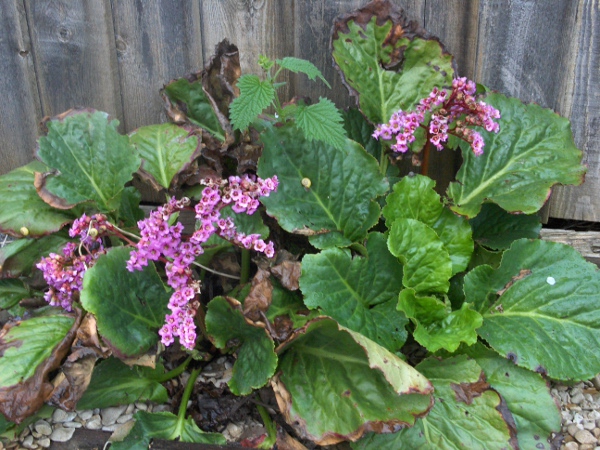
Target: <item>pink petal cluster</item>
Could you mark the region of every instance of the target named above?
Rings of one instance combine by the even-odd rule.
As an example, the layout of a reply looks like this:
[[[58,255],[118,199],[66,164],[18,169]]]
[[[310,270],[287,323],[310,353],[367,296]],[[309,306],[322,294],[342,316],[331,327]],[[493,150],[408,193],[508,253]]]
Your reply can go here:
[[[453,134],[463,139],[469,143],[476,156],[483,154],[484,141],[480,133],[468,127],[475,126],[480,126],[491,132],[499,132],[499,124],[493,120],[501,118],[498,110],[482,101],[477,101],[475,97],[476,87],[475,83],[463,77],[453,80],[452,89],[449,96],[447,91],[434,88],[428,97],[420,101],[415,111],[407,112],[400,110],[394,113],[388,123],[378,125],[372,136],[377,139],[396,140],[391,146],[392,151],[403,153],[407,152],[409,144],[415,141],[415,132],[419,126],[427,129],[428,139],[439,151],[443,149],[443,143],[447,142],[449,134]],[[429,126],[425,125],[428,113],[431,113],[429,119]]]
[[[236,213],[254,214],[260,204],[257,198],[267,196],[277,189],[278,181],[276,176],[264,180],[246,175],[241,177],[230,177],[228,181],[222,180],[205,179],[201,181],[206,186],[203,190],[201,199],[195,207],[196,217],[199,222],[198,228],[189,238],[182,236],[183,226],[179,222],[169,225],[172,215],[190,206],[190,200],[186,198],[179,200],[172,198],[169,202],[150,214],[148,218],[138,222],[141,237],[127,264],[128,271],[141,270],[150,261],[167,260],[165,267],[168,283],[174,290],[168,304],[170,312],[165,318],[165,323],[159,332],[163,344],[167,346],[172,344],[177,336],[182,345],[189,349],[194,349],[196,338],[196,327],[194,320],[199,304],[196,297],[200,292],[200,283],[193,279],[191,265],[197,256],[203,253],[202,246],[214,233],[246,248],[261,252],[270,257],[274,256],[274,247],[272,242],[266,243],[257,234],[245,235],[237,231],[231,218],[221,218],[221,209],[230,204]]]
[[[111,227],[105,215],[99,214],[89,217],[84,214],[81,218],[75,220],[69,232],[70,237],[80,236],[81,241],[80,245],[70,242],[66,244],[62,250],[62,255],[51,253],[35,265],[42,271],[42,275],[49,286],[49,290],[44,295],[45,300],[52,306],[59,306],[68,311],[72,311],[72,304],[81,290],[83,278],[86,271],[94,265],[99,256],[106,253],[100,237]],[[85,253],[80,252],[85,249]]]

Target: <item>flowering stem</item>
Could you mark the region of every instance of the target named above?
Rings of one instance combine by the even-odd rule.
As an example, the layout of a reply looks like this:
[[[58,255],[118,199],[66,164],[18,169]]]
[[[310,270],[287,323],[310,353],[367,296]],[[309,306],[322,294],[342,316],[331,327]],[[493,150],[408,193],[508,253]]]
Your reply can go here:
[[[184,391],[182,396],[180,405],[178,413],[178,423],[182,423],[184,422],[187,409],[187,404],[191,396],[195,382],[201,372],[201,368],[197,368],[199,369],[194,369],[191,373]]]
[[[190,263],[202,269],[215,274],[229,278],[230,278],[238,280],[241,278],[238,276],[229,274],[221,272],[214,270],[194,261],[194,262]]]
[[[379,165],[380,173],[384,176],[386,175],[388,166],[389,164],[389,159],[387,155],[384,147],[382,145]]]
[[[430,151],[431,143],[430,145],[429,135],[423,150],[423,157],[421,165],[421,175],[427,175],[428,173]]]
[[[166,373],[159,377],[155,378],[155,382],[161,383],[165,382],[178,376],[185,371],[192,358],[190,355],[183,363],[174,369]]]
[[[250,251],[247,249],[241,249],[241,271],[240,284],[244,284],[248,282],[250,269]]]

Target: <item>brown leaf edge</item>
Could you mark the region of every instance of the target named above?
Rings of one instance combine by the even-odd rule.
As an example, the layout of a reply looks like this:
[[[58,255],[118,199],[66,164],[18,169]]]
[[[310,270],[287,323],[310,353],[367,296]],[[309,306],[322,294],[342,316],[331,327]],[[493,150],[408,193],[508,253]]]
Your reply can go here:
[[[366,433],[372,432],[380,434],[397,432],[404,428],[413,426],[413,424],[398,420],[366,422],[355,431],[347,435],[342,435],[334,432],[326,433],[321,436],[314,436],[307,432],[307,426],[306,421],[298,416],[292,416],[292,396],[280,379],[281,371],[273,376],[270,383],[275,395],[278,406],[286,422],[294,428],[300,436],[311,440],[318,445],[334,445],[344,441],[357,441]],[[279,355],[302,334],[306,334],[310,326],[317,322],[326,320],[334,322],[340,331],[348,331],[328,316],[320,316],[308,322],[302,328],[298,329],[284,342],[279,345],[274,351]],[[412,389],[408,392],[398,394],[418,394],[429,395],[433,393],[433,385],[428,381],[424,390]],[[426,410],[419,414],[414,415],[415,419],[425,417],[434,406],[434,397],[430,395],[430,401]],[[369,363],[371,368],[382,371],[377,365]],[[366,358],[369,358],[365,349]],[[362,347],[360,343],[355,341],[358,345]]]
[[[347,24],[351,21],[365,29],[372,19],[376,18],[376,25],[381,26],[390,21],[393,25],[383,44],[395,46],[398,40],[405,38],[412,40],[416,38],[436,41],[440,46],[443,54],[451,56],[439,38],[432,35],[415,21],[408,19],[404,10],[397,7],[388,0],[374,0],[360,8],[339,16],[334,21],[330,41],[330,48],[333,52],[333,42],[339,38],[339,33],[347,34],[350,30]],[[390,54],[390,63],[379,62],[385,70],[401,71],[404,58],[404,47],[398,47]],[[338,72],[350,95],[355,97],[358,106],[360,94],[347,82],[345,75],[333,57],[333,66]],[[452,61],[454,72],[457,72],[456,62],[453,57]]]
[[[0,411],[7,420],[18,424],[39,410],[52,393],[53,385],[48,380],[50,373],[60,367],[62,360],[68,352],[79,328],[82,318],[81,310],[77,310],[73,316],[75,320],[73,325],[61,342],[54,348],[49,358],[37,367],[33,376],[20,382],[16,385],[0,388]],[[5,325],[3,329],[3,336],[11,328],[19,325],[21,321]]]

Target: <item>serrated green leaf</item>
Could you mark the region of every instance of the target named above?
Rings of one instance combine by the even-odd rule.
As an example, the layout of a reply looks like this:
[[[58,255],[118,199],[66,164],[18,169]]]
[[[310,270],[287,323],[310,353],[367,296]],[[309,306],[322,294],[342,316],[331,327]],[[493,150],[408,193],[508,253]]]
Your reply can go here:
[[[327,87],[331,88],[330,84],[326,80],[319,69],[311,62],[303,59],[292,57],[285,57],[285,58],[276,60],[276,63],[281,67],[291,71],[295,73],[302,73],[308,76],[310,80],[315,80],[317,77],[323,81],[327,86]]]
[[[46,189],[55,196],[64,199],[69,205],[91,200],[95,202],[101,211],[110,212],[118,209],[125,184],[133,179],[133,174],[140,166],[141,161],[136,151],[131,145],[127,136],[120,135],[117,131],[118,121],[108,122],[108,113],[82,111],[72,113],[59,120],[52,120],[47,123],[48,135],[39,139],[37,156],[46,164],[59,172],[47,178]]]
[[[434,87],[442,87],[451,85],[454,72],[452,65],[452,56],[444,52],[441,45],[437,40],[424,38],[406,33],[407,23],[393,23],[398,16],[374,17],[372,11],[364,10],[359,18],[360,24],[355,21],[356,15],[339,19],[334,25],[334,35],[332,40],[333,56],[347,85],[357,92],[360,108],[370,121],[375,124],[387,122],[396,110],[412,110],[420,99],[427,97]],[[400,66],[390,70],[385,69],[391,66]]]
[[[247,323],[240,309],[236,309],[223,297],[216,297],[209,303],[206,315],[206,330],[216,346],[221,349],[237,350],[237,358],[232,371],[232,377],[228,384],[232,392],[236,395],[247,395],[253,390],[264,386],[273,375],[277,364],[277,356],[274,351],[274,342],[263,328],[255,327]]]
[[[186,130],[174,124],[165,123],[158,125],[152,125],[139,128],[130,134],[130,142],[137,148],[142,159],[142,170],[150,175],[162,188],[169,189],[173,179],[177,174],[191,163],[198,149],[198,138],[192,135]]]
[[[0,272],[2,278],[15,278],[21,276],[28,276],[34,268],[34,266],[42,257],[46,257],[51,253],[60,253],[61,249],[69,240],[61,235],[54,234],[36,239],[19,239],[9,243],[0,249]]]
[[[174,414],[167,412],[150,413],[143,411],[138,411],[134,416],[135,424],[125,439],[117,442],[112,442],[111,447],[114,450],[147,450],[152,439],[160,439],[185,442],[209,444],[222,445],[226,445],[226,439],[222,434],[216,433],[206,433],[199,429],[195,422],[191,417],[181,420]]]
[[[496,351],[522,367],[562,380],[585,380],[600,372],[600,274],[596,266],[586,261],[572,248],[563,244],[522,239],[514,242],[510,249],[505,252],[499,269],[495,270],[488,266],[479,266],[466,275],[464,287],[467,301],[474,303],[475,307],[484,317],[484,324],[477,332]]]
[[[263,153],[258,165],[258,175],[263,178],[277,175],[280,182],[277,192],[260,201],[266,206],[268,214],[276,218],[282,228],[290,232],[308,235],[313,235],[338,232],[349,243],[355,242],[365,237],[369,229],[376,224],[379,216],[379,207],[373,199],[387,191],[388,184],[380,173],[376,160],[365,152],[361,145],[347,139],[344,149],[338,149],[324,143],[316,141],[309,142],[303,139],[293,123],[277,128],[269,127],[262,134],[261,138],[264,144]],[[311,182],[308,188],[303,185],[302,180]]]
[[[106,254],[99,257],[94,266],[85,273],[80,298],[85,309],[96,316],[98,329],[104,341],[110,346],[114,353],[120,356],[134,356],[145,352],[158,341],[158,329],[163,325],[165,316],[168,312],[167,304],[170,296],[169,292],[161,280],[152,262],[142,271],[129,272],[126,268],[126,263],[130,256],[130,250],[125,247],[116,247],[109,250]]]
[[[388,248],[393,255],[398,257],[404,265],[404,270],[402,282],[405,287],[414,289],[416,293],[422,294],[433,293],[444,293],[448,291],[449,285],[449,280],[452,275],[452,262],[448,253],[435,231],[423,223],[414,219],[397,219],[392,225],[388,239]]]
[[[0,309],[9,309],[16,305],[21,300],[30,296],[31,293],[27,286],[20,280],[14,279],[0,279]]]
[[[330,100],[321,97],[318,103],[308,106],[303,106],[299,107],[296,113],[296,122],[298,127],[303,131],[305,138],[309,141],[314,139],[319,140],[338,148],[343,149],[346,145],[347,139],[342,117],[339,111],[334,104]]]
[[[230,106],[230,115],[231,121],[235,129],[241,130],[245,130],[250,124],[265,108],[271,104],[275,97],[275,89],[269,80],[261,81],[256,75],[243,75],[238,79],[237,86],[240,91],[240,96],[233,100]]]
[[[412,450],[444,450],[469,449],[502,450],[514,448],[510,433],[511,429],[500,411],[500,396],[486,384],[481,382],[482,370],[476,362],[463,355],[443,360],[428,358],[415,368],[431,380],[434,387],[435,405],[427,416],[418,421],[414,427],[402,430],[398,433],[392,434],[369,435],[351,446],[356,450],[372,450],[408,448]]]
[[[379,233],[371,233],[368,237],[366,245],[368,257],[351,257],[349,251],[338,249],[327,249],[317,254],[305,256],[302,261],[302,274],[300,278],[300,287],[304,296],[304,303],[311,309],[318,308],[344,326],[366,336],[391,351],[398,351],[406,339],[406,332],[404,328],[407,322],[406,317],[396,310],[397,296],[402,287],[402,267],[397,258],[390,254],[386,244],[386,237]]]
[[[83,396],[77,403],[77,409],[82,410],[99,408],[132,403],[139,401],[152,401],[158,403],[166,403],[170,398],[165,388],[154,379],[164,374],[164,369],[161,363],[154,369],[148,367],[136,366],[130,367],[116,358],[112,357],[97,365],[94,369],[90,383]]]
[[[500,94],[489,94],[484,101],[499,110],[502,116],[499,120],[500,130],[497,134],[483,130],[479,130],[485,142],[484,154],[478,157],[473,154],[468,145],[461,144],[463,159],[463,164],[457,175],[457,181],[449,184],[448,195],[453,204],[450,208],[460,214],[472,218],[479,213],[482,203],[486,201],[494,202],[506,211],[530,214],[537,212],[546,201],[554,184],[582,184],[586,168],[581,165],[582,152],[576,148],[568,120],[559,116],[552,111],[533,104],[525,105],[518,99],[506,97]]]
[[[225,142],[225,133],[213,106],[206,93],[200,80],[192,82],[184,78],[181,78],[165,86],[165,92],[171,102],[177,104],[179,108],[183,110],[190,121],[201,128],[207,131],[222,142]]]
[[[539,238],[540,231],[542,227],[538,215],[510,214],[495,204],[491,203],[482,204],[481,212],[474,218],[469,221],[473,230],[473,239],[478,243],[492,250],[503,250],[509,248],[513,241],[522,238],[527,238],[534,239]]]
[[[0,177],[0,196],[3,200],[2,208],[0,208],[0,232],[9,233],[14,236],[23,237],[21,229],[26,227],[29,237],[46,235],[57,231],[67,223],[73,220],[73,214],[68,211],[53,208],[42,200],[35,189],[34,182],[35,172],[43,173],[49,171],[49,167],[38,161],[33,162],[18,168]]]
[[[533,450],[551,448],[550,444],[552,433],[560,433],[561,425],[561,417],[559,408],[551,395],[548,382],[539,375],[530,371],[517,366],[481,344],[477,344],[462,350],[465,354],[474,359],[483,370],[490,385],[501,395],[514,418],[517,430],[517,437],[520,448]]]
[[[282,351],[275,391],[280,406],[287,421],[300,429],[300,434],[318,443],[333,443],[346,439],[355,439],[370,427],[389,427],[394,428],[400,424],[412,426],[416,417],[426,413],[430,406],[431,385],[422,375],[392,353],[360,334],[347,330],[329,318],[321,318],[308,323]]]

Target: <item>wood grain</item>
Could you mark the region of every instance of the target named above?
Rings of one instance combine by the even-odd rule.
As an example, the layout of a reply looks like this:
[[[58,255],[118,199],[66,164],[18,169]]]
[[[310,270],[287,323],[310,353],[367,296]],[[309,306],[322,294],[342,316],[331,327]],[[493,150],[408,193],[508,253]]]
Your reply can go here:
[[[0,114],[0,175],[30,162],[33,158],[33,152],[38,134],[38,123],[42,117],[37,88],[33,59],[24,7],[21,0],[5,0],[0,3],[0,28],[2,35],[0,39],[0,58],[1,62],[0,83],[0,96],[2,103]]]
[[[109,0],[49,0],[45,1],[25,0],[28,21],[31,35],[41,103],[43,114],[52,116],[77,106],[86,106],[107,112],[115,118],[122,118],[122,111],[111,9]]]

